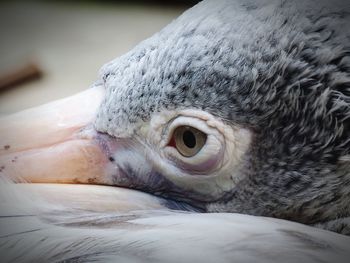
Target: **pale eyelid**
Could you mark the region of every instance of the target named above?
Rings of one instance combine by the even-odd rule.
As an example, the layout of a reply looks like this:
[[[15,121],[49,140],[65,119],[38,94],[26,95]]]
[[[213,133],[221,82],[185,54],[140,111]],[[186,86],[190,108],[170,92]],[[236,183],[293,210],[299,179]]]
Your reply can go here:
[[[193,175],[198,174],[196,175],[201,175],[212,174],[213,170],[218,170],[221,166],[220,164],[222,160],[224,151],[220,150],[219,152],[213,155],[209,158],[204,160],[201,162],[193,164],[188,162],[185,162],[180,159],[176,158],[171,158],[173,162],[175,162],[178,168],[188,173],[190,172]]]

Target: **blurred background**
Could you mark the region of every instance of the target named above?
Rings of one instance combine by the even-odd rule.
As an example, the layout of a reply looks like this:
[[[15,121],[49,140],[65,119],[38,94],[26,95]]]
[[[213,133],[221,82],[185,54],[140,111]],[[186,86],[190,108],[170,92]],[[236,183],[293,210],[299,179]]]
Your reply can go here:
[[[88,88],[97,78],[99,68],[105,63],[121,55],[131,49],[141,41],[151,36],[161,29],[187,9],[199,2],[194,0],[152,1],[131,0],[127,1],[53,1],[15,1],[0,1],[0,55],[0,115],[14,112],[44,103],[55,99],[62,98]]]

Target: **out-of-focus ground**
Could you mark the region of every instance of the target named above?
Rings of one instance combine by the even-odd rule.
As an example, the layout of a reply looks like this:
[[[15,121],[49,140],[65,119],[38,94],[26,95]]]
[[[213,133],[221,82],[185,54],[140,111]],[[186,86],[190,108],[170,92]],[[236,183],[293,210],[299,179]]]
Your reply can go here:
[[[100,4],[94,3],[48,2],[5,1],[0,3],[0,74],[3,74],[29,62],[33,62],[39,65],[43,72],[42,78],[9,88],[0,90],[0,114],[5,114],[24,109],[73,94],[88,88],[97,78],[99,68],[105,63],[121,55],[131,49],[141,41],[151,36],[165,26],[189,7],[185,5],[177,6],[148,5],[138,2],[129,6],[125,2],[118,4],[114,3]]]

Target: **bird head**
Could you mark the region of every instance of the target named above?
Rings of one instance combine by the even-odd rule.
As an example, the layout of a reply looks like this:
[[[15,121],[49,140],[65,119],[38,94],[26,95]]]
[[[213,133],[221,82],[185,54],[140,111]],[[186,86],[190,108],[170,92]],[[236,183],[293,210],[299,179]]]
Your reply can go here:
[[[204,1],[188,11],[164,29],[126,54],[106,64],[101,70],[99,78],[91,89],[70,99],[38,108],[40,112],[32,110],[5,118],[2,156],[3,167],[2,172],[13,178],[21,177],[34,182],[66,182],[104,184],[132,188],[160,196],[177,208],[213,212],[234,212],[283,218],[311,224],[349,215],[350,179],[350,143],[349,136],[350,102],[349,49],[338,29],[349,18],[339,15],[337,23],[331,23],[322,12],[331,12],[336,4],[328,9],[297,7],[291,3],[275,1]],[[34,132],[34,119],[40,130]],[[28,128],[22,130],[24,119]],[[56,108],[54,113],[49,108]]]

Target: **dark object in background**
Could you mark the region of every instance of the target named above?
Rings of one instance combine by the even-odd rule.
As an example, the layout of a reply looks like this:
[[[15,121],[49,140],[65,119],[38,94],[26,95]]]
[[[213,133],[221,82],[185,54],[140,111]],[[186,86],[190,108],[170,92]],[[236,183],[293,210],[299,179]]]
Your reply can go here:
[[[115,3],[116,4],[122,4],[120,3],[126,4],[130,4],[128,5],[135,4],[153,5],[170,6],[175,6],[179,5],[184,6],[189,6],[187,7],[193,6],[198,3],[202,1],[198,0],[165,0],[167,1],[161,0],[146,0],[148,1],[142,0],[105,0],[101,1],[93,0],[78,0],[73,2],[78,3],[85,3],[83,2],[90,3],[88,2],[93,3],[95,2],[101,4],[107,3],[111,4]],[[58,1],[61,2],[63,1]]]
[[[36,63],[30,62],[28,63],[20,66],[5,73],[1,73],[0,76],[0,91],[3,90],[7,89],[31,80],[38,79],[42,76],[42,71]]]

